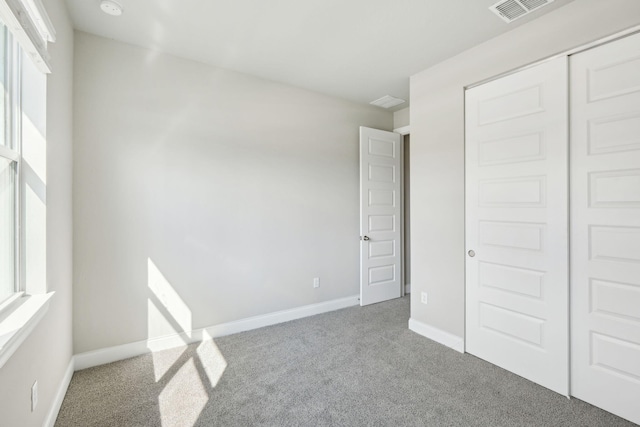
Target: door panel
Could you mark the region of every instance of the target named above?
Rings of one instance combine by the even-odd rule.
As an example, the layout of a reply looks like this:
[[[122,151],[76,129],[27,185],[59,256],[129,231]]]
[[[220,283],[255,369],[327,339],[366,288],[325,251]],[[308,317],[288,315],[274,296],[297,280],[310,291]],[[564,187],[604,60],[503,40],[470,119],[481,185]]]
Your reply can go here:
[[[571,238],[572,394],[581,399],[640,424],[640,90],[640,35],[634,35],[571,57],[571,187]]]
[[[466,91],[466,239],[467,253],[466,272],[466,348],[468,352],[562,394],[568,395],[568,223],[567,59],[560,58]]]
[[[400,297],[402,293],[402,175],[402,159],[403,151],[401,135],[392,132],[360,127],[360,155],[361,251],[361,282],[360,300],[362,306]]]

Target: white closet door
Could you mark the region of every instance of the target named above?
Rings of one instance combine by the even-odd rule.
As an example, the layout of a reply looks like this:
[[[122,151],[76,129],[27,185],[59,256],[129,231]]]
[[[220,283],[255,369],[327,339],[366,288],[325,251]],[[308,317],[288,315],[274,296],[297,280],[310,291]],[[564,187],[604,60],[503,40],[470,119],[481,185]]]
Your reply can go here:
[[[572,390],[574,396],[640,424],[640,35],[635,35],[576,55],[571,58],[571,187],[571,234]]]
[[[466,250],[466,351],[562,394],[568,395],[568,215],[567,58],[560,58],[466,91]]]

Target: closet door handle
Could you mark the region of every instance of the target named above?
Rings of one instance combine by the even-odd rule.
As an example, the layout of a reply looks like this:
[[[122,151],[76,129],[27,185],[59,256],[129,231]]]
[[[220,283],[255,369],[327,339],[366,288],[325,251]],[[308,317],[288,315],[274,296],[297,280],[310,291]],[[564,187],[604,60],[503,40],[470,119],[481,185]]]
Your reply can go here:
[[[476,254],[474,250],[469,250],[468,253],[469,257],[475,257]]]

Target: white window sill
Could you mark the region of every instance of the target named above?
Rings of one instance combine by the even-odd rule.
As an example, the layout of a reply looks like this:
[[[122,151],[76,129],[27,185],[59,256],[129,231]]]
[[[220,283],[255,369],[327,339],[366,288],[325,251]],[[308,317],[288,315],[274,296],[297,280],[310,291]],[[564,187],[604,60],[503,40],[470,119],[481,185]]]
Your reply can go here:
[[[21,296],[7,308],[5,313],[0,317],[0,368],[2,368],[7,361],[25,340],[44,316],[49,306],[50,300],[54,292],[46,294]]]

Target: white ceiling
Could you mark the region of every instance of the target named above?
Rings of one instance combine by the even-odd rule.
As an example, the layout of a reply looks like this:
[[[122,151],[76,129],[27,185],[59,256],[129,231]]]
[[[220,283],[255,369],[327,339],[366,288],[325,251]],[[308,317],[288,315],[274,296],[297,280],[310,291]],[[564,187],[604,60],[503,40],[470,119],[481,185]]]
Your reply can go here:
[[[497,0],[137,0],[120,0],[125,12],[121,17],[108,16],[99,9],[100,0],[67,0],[75,27],[80,30],[113,39],[316,91],[362,103],[367,103],[387,94],[409,100],[409,76],[460,52],[564,5],[573,0],[560,0],[508,25],[487,9]],[[405,108],[406,103],[391,110]]]

